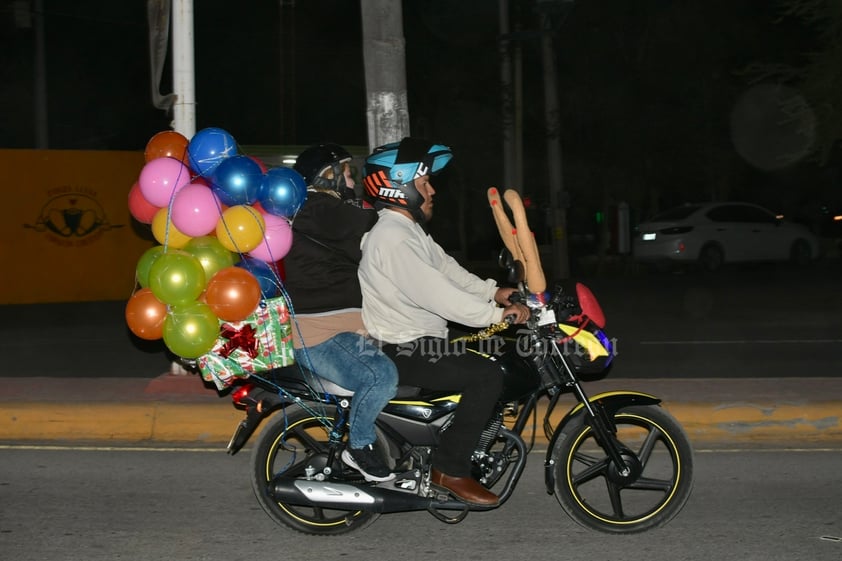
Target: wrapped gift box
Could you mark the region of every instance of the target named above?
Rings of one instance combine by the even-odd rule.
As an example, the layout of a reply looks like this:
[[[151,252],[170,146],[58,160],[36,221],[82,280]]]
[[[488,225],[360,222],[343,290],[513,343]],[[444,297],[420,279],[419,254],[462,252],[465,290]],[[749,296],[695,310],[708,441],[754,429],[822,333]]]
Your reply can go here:
[[[238,378],[246,378],[252,374],[290,365],[294,362],[292,335],[288,308],[283,296],[263,301],[254,313],[241,322],[220,322],[220,335],[212,350],[198,359],[198,367],[204,380],[213,382],[219,390],[227,388]]]

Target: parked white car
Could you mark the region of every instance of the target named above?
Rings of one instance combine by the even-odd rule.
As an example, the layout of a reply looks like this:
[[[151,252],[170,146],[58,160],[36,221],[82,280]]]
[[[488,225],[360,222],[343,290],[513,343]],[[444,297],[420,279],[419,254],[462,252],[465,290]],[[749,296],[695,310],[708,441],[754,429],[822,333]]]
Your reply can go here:
[[[655,264],[698,264],[707,271],[717,270],[725,263],[764,261],[789,261],[803,266],[819,256],[819,240],[804,226],[784,220],[763,207],[747,203],[716,203],[688,204],[668,210],[637,226],[633,242],[633,254],[636,261]]]

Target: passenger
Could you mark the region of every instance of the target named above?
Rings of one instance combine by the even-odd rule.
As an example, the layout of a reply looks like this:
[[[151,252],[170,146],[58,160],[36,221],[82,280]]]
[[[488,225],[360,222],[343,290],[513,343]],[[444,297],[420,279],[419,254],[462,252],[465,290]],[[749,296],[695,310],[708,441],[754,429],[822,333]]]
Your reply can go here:
[[[361,238],[377,221],[377,213],[352,204],[354,183],[350,169],[351,154],[337,144],[318,144],[308,148],[300,154],[294,167],[304,178],[308,186],[308,197],[293,220],[294,243],[284,259],[286,277],[285,285],[295,310],[294,347],[295,360],[322,377],[354,392],[349,415],[349,446],[342,454],[342,461],[361,472],[367,481],[389,481],[395,476],[375,449],[375,420],[382,409],[395,394],[397,387],[397,373],[394,363],[365,335],[361,315],[361,296],[357,274]]]

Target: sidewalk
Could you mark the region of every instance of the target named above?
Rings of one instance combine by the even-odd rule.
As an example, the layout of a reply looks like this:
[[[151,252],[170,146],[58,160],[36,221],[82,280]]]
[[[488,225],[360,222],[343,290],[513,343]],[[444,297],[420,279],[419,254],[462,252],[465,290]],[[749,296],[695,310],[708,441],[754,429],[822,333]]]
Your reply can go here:
[[[0,378],[3,388],[0,394],[0,442],[67,442],[123,445],[130,444],[186,444],[224,446],[244,414],[232,406],[230,397],[220,395],[195,375],[164,374],[155,378],[51,378],[44,377]],[[694,444],[714,446],[763,445],[767,446],[842,447],[842,377],[830,378],[674,379],[609,379],[586,383],[585,390],[592,396],[604,391],[630,390],[653,394],[663,400],[663,405],[684,427]],[[574,404],[573,397],[563,397],[553,417],[557,421]],[[539,411],[539,428],[542,420],[544,401]],[[537,442],[545,442],[540,427]]]

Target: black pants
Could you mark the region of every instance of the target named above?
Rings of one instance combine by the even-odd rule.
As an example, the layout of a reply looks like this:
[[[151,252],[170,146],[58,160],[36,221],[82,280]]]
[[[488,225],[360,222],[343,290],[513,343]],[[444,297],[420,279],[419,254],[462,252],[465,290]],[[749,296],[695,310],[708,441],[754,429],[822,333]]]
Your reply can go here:
[[[451,345],[444,339],[426,337],[409,343],[384,345],[383,350],[396,364],[399,376],[399,384],[416,386],[434,390],[451,391],[462,395],[452,423],[443,433],[439,446],[433,458],[433,464],[439,471],[454,477],[466,477],[471,475],[470,457],[502,391],[502,372],[496,363],[475,353]]]

